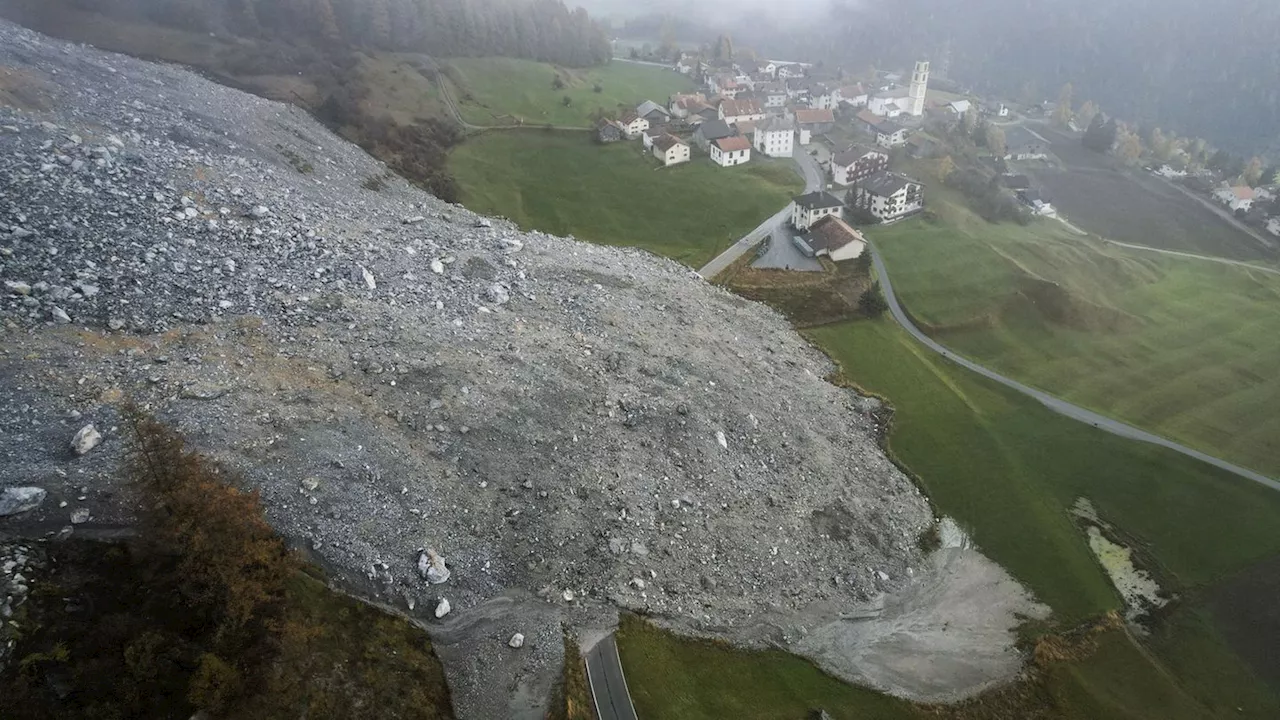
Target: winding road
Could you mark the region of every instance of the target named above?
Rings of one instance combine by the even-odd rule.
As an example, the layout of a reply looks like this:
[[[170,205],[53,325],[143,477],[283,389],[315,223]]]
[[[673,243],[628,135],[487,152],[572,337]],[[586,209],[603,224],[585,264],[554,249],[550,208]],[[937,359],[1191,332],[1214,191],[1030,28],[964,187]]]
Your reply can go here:
[[[870,245],[874,266],[893,318],[915,339],[938,354],[965,368],[1035,399],[1053,411],[1121,437],[1164,447],[1279,491],[1280,482],[1258,472],[1248,469],[1078,406],[1009,378],[961,356],[935,341],[914,325],[898,301],[882,258],[875,245]]]
[[[760,242],[773,234],[774,230],[787,222],[791,215],[792,204],[788,203],[785,207],[762,223],[726,250],[697,271],[698,275],[708,280],[712,279]],[[823,181],[823,173],[816,161],[798,144],[794,146],[792,158],[796,163],[805,182],[805,194],[822,189]]]

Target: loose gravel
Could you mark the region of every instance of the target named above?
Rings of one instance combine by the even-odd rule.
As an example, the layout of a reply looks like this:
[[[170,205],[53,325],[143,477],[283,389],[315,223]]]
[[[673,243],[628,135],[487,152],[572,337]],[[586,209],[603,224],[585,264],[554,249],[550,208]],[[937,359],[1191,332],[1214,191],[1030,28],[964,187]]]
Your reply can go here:
[[[59,533],[129,525],[133,505],[114,474],[123,445],[116,409],[125,396],[143,404],[260,489],[272,524],[359,593],[416,615],[434,631],[461,717],[538,716],[563,657],[559,626],[605,624],[618,607],[645,611],[686,632],[730,637],[743,627],[759,642],[759,617],[857,605],[899,590],[926,564],[915,543],[932,522],[928,503],[877,447],[874,405],[824,380],[834,368],[773,311],[709,285],[679,265],[635,250],[606,248],[532,232],[446,204],[398,180],[371,191],[387,168],[293,108],[224,88],[185,71],[56,41],[0,21],[0,59],[49,112],[0,106],[0,457],[2,477],[49,492],[38,508],[0,521],[2,530]],[[443,559],[448,579],[430,583],[418,568],[428,549]]]

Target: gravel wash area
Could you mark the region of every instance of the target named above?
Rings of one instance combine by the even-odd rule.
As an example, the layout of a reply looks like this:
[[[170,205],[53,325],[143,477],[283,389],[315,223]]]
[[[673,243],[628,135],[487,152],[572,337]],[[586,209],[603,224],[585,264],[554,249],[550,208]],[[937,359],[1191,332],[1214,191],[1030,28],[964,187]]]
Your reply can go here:
[[[126,527],[132,507],[114,472],[124,445],[118,404],[131,398],[185,434],[192,445],[240,472],[261,491],[272,524],[352,589],[417,617],[434,631],[460,717],[539,717],[562,662],[561,627],[600,628],[622,608],[643,610],[682,632],[806,648],[792,632],[760,633],[764,619],[816,623],[913,593],[938,563],[920,553],[917,541],[933,522],[927,501],[880,450],[869,404],[824,380],[834,367],[773,311],[707,284],[679,265],[638,251],[600,247],[518,229],[432,199],[298,110],[213,84],[187,71],[63,43],[0,21],[0,64],[22,80],[22,102],[0,105],[0,429],[0,467],[6,487],[35,487],[0,524],[0,533],[37,535]],[[1006,658],[983,682],[1007,678],[1015,612],[972,635],[973,646]],[[1021,590],[993,580],[982,590],[1017,607]]]

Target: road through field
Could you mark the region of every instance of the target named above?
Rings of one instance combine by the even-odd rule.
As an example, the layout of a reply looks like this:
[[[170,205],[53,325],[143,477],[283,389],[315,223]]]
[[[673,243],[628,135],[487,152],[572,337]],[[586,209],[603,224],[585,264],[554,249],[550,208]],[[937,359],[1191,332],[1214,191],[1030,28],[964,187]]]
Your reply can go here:
[[[965,358],[948,349],[928,336],[913,323],[898,301],[880,253],[873,245],[868,245],[872,252],[874,267],[893,317],[911,336],[935,352],[965,368],[1035,399],[1050,409],[1063,415],[1121,437],[1162,446],[1279,491],[1280,482],[1258,472],[1237,465],[1065,401],[1052,395],[1023,384]]]

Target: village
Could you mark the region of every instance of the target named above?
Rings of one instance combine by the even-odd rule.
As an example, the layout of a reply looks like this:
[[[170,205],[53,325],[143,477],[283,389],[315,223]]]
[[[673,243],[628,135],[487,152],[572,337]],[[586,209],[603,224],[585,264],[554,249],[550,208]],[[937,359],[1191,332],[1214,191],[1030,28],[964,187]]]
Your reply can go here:
[[[880,72],[858,80],[805,63],[770,60],[712,62],[684,52],[669,69],[693,78],[700,91],[670,95],[663,103],[649,98],[615,116],[600,119],[594,132],[601,143],[634,141],[664,169],[704,157],[727,172],[761,158],[795,158],[798,163],[813,162],[821,171],[822,183],[793,198],[787,231],[794,250],[780,253],[766,240],[759,255],[775,256],[775,262],[758,261],[756,267],[818,270],[817,256],[839,261],[857,258],[867,246],[858,226],[895,223],[925,210],[925,182],[903,171],[904,160],[938,158],[951,152],[947,128],[990,127],[997,133],[982,158],[987,171],[998,177],[1000,199],[1024,217],[1059,218],[1050,193],[1022,169],[1054,165],[1050,139],[1033,128],[1055,111],[1052,101],[1023,107],[997,100],[980,100],[969,94],[930,87],[930,62],[918,60],[910,73]],[[1254,187],[1204,167],[1191,170],[1175,159],[1149,172],[1179,186],[1190,200],[1220,205],[1223,218],[1280,236],[1280,177],[1262,177]],[[1086,133],[1073,118],[1065,129],[1078,136]],[[783,233],[773,232],[774,247]]]
[[[1010,108],[998,103],[988,107],[954,93],[929,88],[930,62],[918,61],[908,79],[889,72],[861,82],[843,82],[801,62],[745,61],[719,66],[683,55],[672,69],[693,78],[702,87],[699,92],[673,94],[663,104],[648,98],[614,118],[601,118],[596,127],[596,139],[602,143],[634,141],[662,167],[672,167],[703,156],[727,172],[760,158],[791,158],[818,166],[822,179],[793,200],[785,233],[772,232],[773,246],[786,234],[792,247],[781,253],[767,241],[759,255],[778,255],[776,262],[756,266],[819,270],[818,256],[837,262],[859,257],[867,245],[857,226],[894,223],[925,210],[925,183],[897,169],[901,158],[933,157],[941,143],[925,130],[926,118],[957,125],[968,114],[981,114],[994,120],[1010,116]],[[1055,211],[1045,197],[1020,175],[1008,174],[1008,190],[1034,214],[1053,216]],[[1046,156],[1044,139],[1028,133],[1025,141],[1005,148],[1008,161],[1036,160]]]

